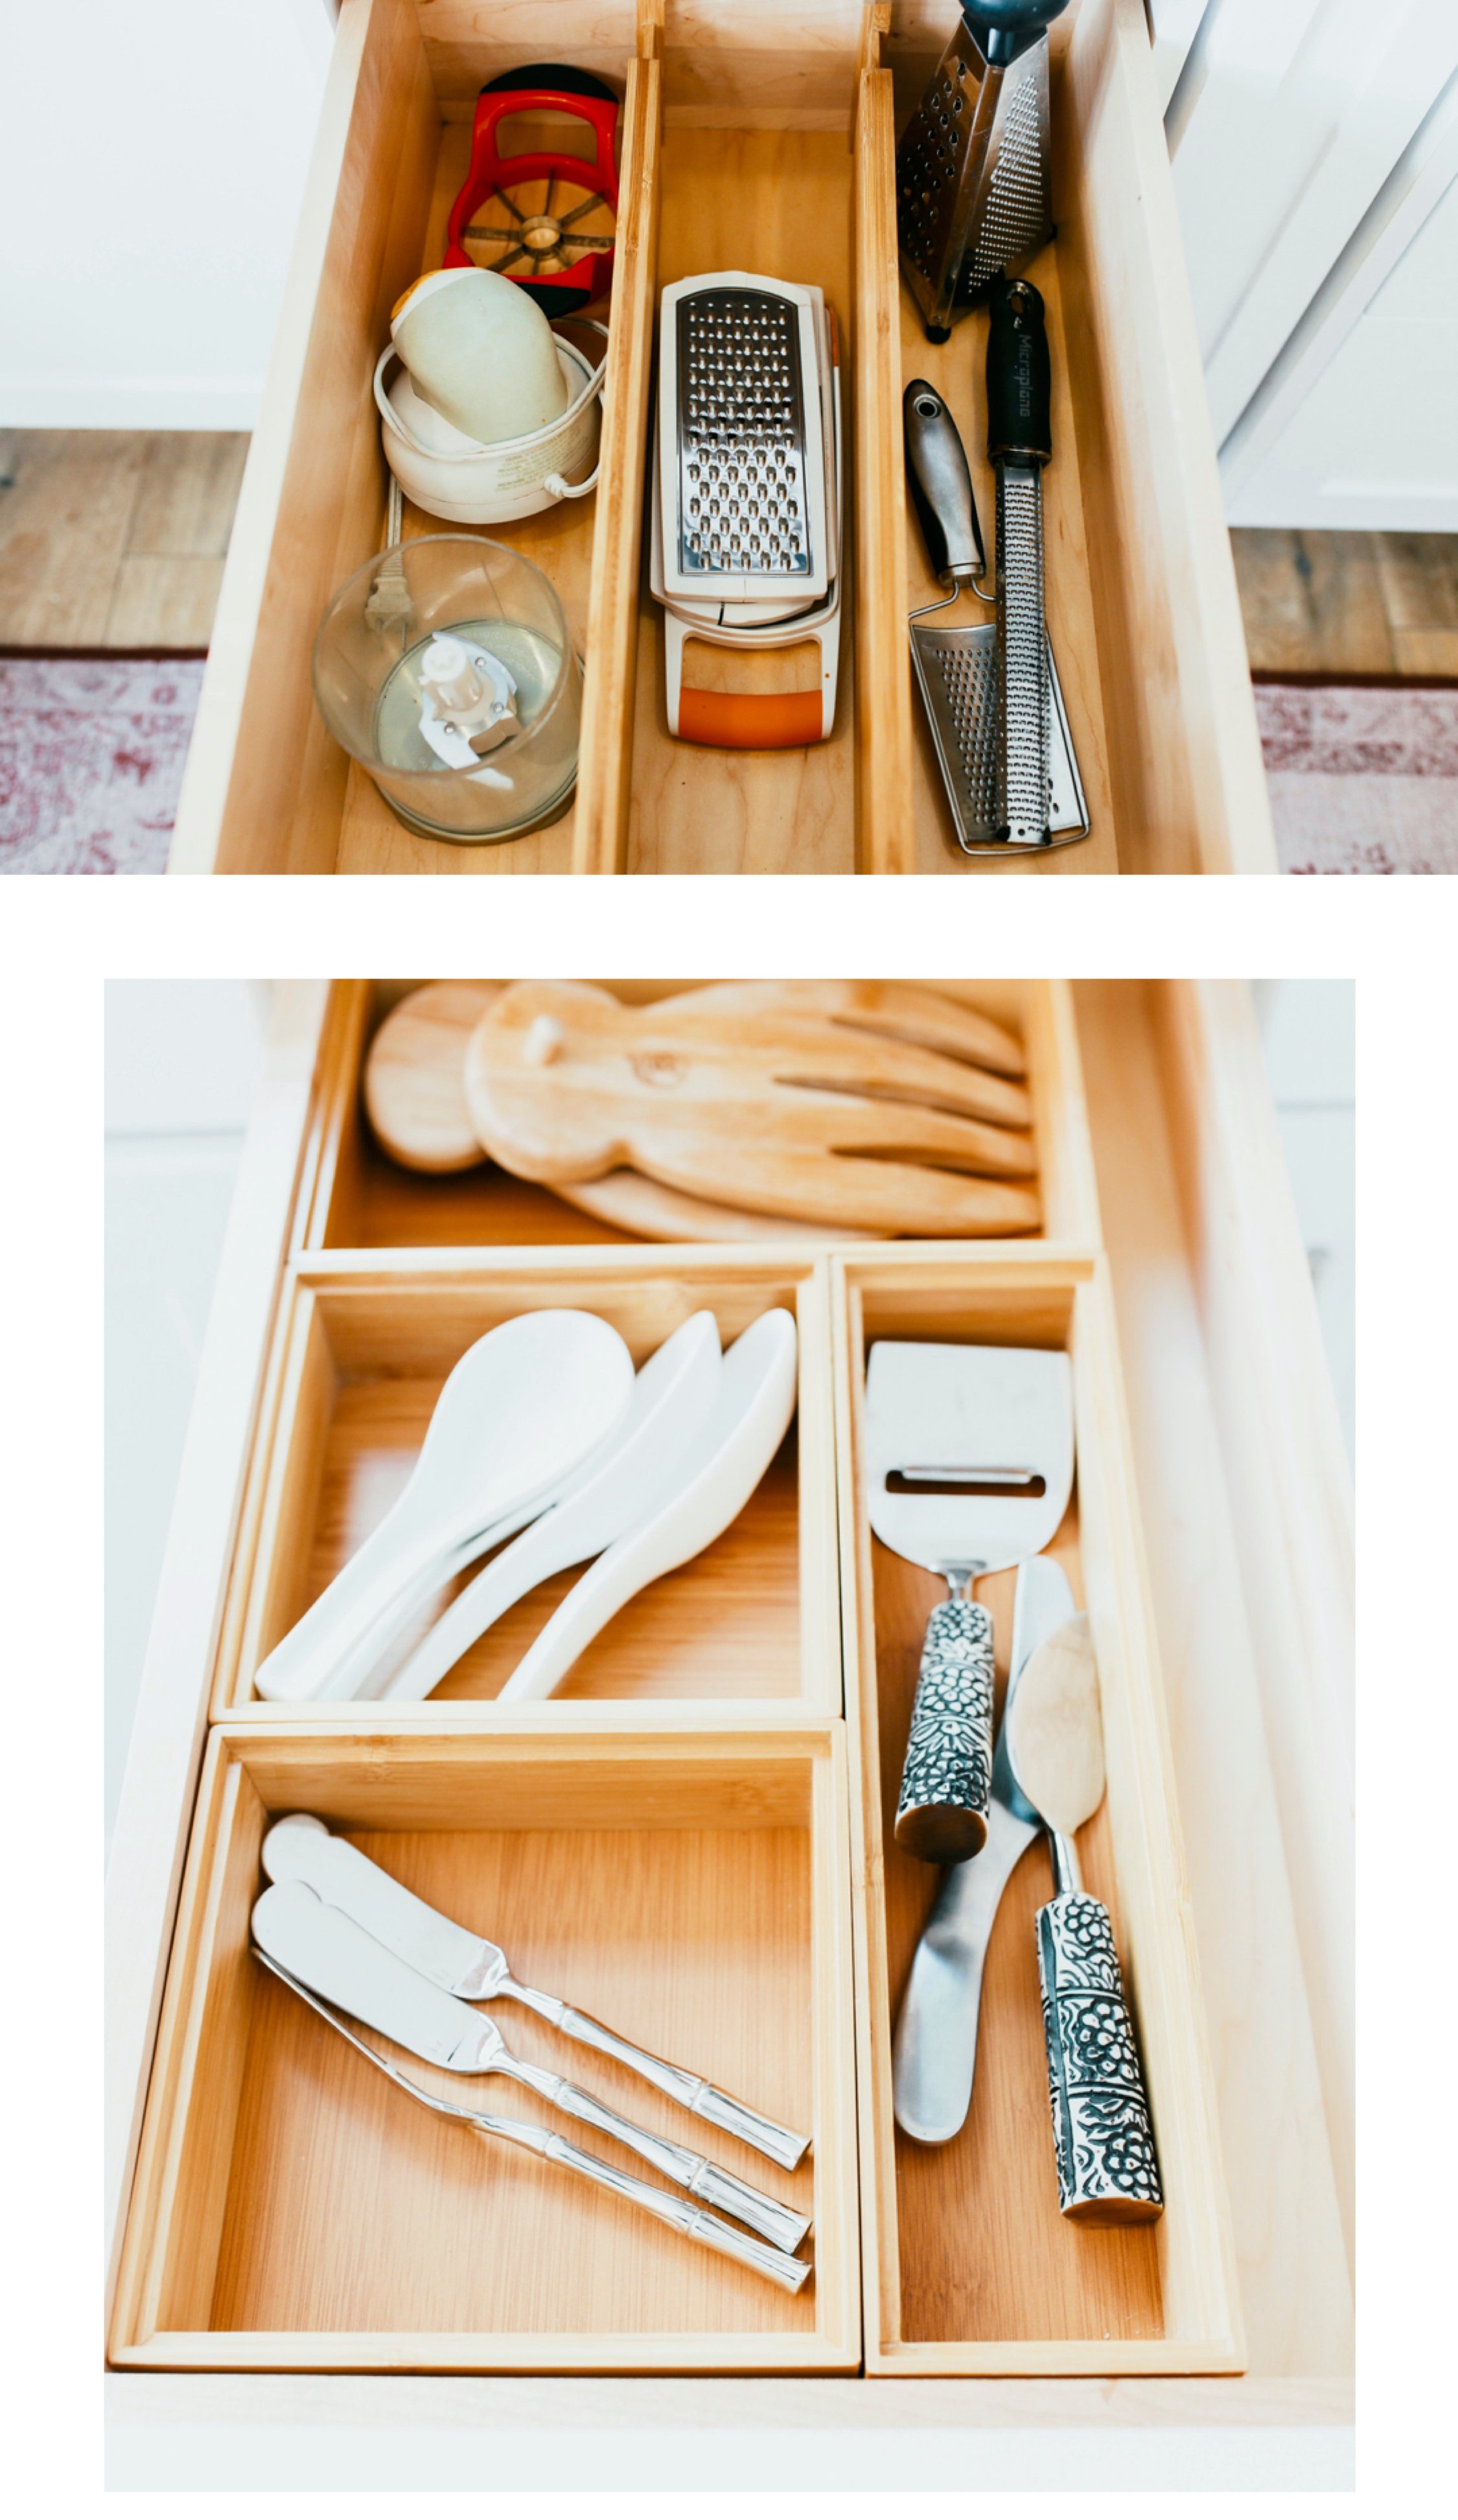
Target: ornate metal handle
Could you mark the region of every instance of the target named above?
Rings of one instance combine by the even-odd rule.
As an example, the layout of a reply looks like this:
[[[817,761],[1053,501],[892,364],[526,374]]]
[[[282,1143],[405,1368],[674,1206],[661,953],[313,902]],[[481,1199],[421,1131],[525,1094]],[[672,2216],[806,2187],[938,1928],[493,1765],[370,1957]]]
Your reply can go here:
[[[811,2273],[810,2265],[748,2235],[706,2210],[661,2190],[583,2151],[560,2136],[551,2133],[537,2147],[549,2158],[634,2202],[685,2235],[747,2266],[788,2291],[797,2292]]]
[[[1162,2198],[1153,2134],[1133,2027],[1126,2004],[1111,1918],[1101,1901],[1079,1888],[1064,1892],[1039,1911],[1036,1921],[1039,1967],[1061,2212],[1075,2221],[1096,2225],[1153,2221],[1162,2212]]]
[[[809,2228],[809,2220],[693,2151],[626,2120],[594,2095],[558,2077],[544,2075],[540,2078],[552,2100],[567,2113],[618,2140],[691,2194],[737,2217],[780,2248],[793,2252]]]
[[[936,1605],[928,1623],[903,1769],[894,1831],[897,1844],[926,1862],[960,1863],[979,1853],[986,1838],[993,1751],[993,1627],[989,1611],[973,1599],[955,1598]]]

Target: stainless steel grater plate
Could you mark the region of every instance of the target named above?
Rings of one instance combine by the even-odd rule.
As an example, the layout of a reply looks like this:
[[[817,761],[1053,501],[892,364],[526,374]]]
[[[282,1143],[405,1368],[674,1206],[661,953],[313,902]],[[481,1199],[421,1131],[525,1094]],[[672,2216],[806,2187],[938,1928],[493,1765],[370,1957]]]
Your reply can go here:
[[[814,569],[806,482],[806,424],[797,307],[785,298],[750,290],[720,288],[682,298],[677,307],[679,519],[678,565],[686,575],[702,578],[708,593],[716,576],[809,577]]]
[[[997,675],[995,623],[941,630],[913,622],[910,636],[914,663],[962,849],[969,854],[1006,855],[1021,844],[997,839]],[[1090,827],[1051,649],[1045,642],[1049,702],[1049,838],[1041,847],[1062,845],[1086,836]]]
[[[1044,37],[1005,68],[988,64],[965,20],[960,22],[897,148],[895,172],[899,248],[903,269],[931,338],[945,338],[952,324],[984,298],[998,272],[1017,269],[1053,234],[1049,159],[1048,44]]]
[[[996,663],[997,700],[1006,728],[1003,814],[1009,843],[1046,846],[1047,766],[1049,758],[1049,688],[1045,624],[1041,472],[1037,466],[997,465],[997,582]]]

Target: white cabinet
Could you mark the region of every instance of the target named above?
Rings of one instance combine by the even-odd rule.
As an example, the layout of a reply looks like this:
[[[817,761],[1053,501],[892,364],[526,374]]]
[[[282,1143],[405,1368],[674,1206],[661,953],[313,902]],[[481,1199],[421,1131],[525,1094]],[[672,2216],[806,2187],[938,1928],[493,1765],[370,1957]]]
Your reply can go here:
[[[1458,527],[1458,11],[1451,0],[1394,0],[1381,13],[1355,0],[1152,0],[1158,80],[1168,96],[1166,125],[1228,515],[1235,523],[1424,529]]]

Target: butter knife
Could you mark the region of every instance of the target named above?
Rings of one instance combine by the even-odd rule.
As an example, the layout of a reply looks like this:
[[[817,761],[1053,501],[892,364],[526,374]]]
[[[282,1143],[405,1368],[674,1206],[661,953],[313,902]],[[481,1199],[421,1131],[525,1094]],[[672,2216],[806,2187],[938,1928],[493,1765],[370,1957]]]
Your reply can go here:
[[[1025,1849],[1041,1831],[1042,1822],[1014,1779],[1006,1746],[1007,1705],[993,1759],[986,1843],[976,1857],[947,1868],[916,1949],[893,2039],[893,2109],[896,2122],[909,2137],[928,2144],[946,2143],[958,2134],[966,2121],[973,2090],[981,1983],[986,1952],[1002,1891]],[[1068,1579],[1058,1561],[1041,1554],[1022,1562],[1016,1595],[1008,1703],[1024,1668],[1041,1643],[1077,1614]]]
[[[312,1816],[297,1813],[276,1822],[263,1841],[262,1866],[271,1881],[300,1880],[441,1991],[474,2002],[502,1998],[521,2002],[577,2042],[613,2057],[696,2115],[733,2135],[788,2169],[797,2166],[811,2139],[776,2123],[689,2071],[653,2055],[561,2000],[516,1981],[501,1948],[447,1919]]]

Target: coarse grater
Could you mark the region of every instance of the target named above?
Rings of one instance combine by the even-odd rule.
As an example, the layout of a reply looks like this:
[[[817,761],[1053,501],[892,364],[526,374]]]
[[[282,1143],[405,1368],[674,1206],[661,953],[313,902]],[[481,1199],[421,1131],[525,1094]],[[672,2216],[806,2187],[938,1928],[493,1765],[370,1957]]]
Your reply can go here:
[[[930,625],[926,616],[955,604],[965,590],[989,603],[981,589],[985,566],[966,455],[955,423],[940,396],[922,379],[906,388],[903,407],[909,478],[933,567],[947,596],[912,614],[908,626],[915,671],[960,847],[966,854],[1001,856],[1010,848],[1060,845],[1087,835],[1089,821],[1052,651],[1041,631],[1041,579],[1038,575],[1038,612],[1046,673],[1022,677],[1031,686],[1031,710],[1015,703],[1010,725],[1019,743],[1017,791],[1022,793],[1023,734],[1046,741],[1046,806],[1029,838],[1015,832],[1006,809],[999,697],[1010,656],[1021,670],[1025,662],[1021,610],[1015,620],[1013,645],[1000,652],[998,626],[992,621],[948,627]],[[1005,499],[998,497],[999,592],[1006,598],[1009,526]],[[1025,571],[1014,554],[1015,592]]]
[[[1048,27],[1068,0],[965,0],[962,18],[897,148],[896,166],[898,239],[902,267],[931,340],[945,341],[954,323],[986,297],[997,275],[1026,261],[1053,233],[1049,164]]]
[[[703,605],[810,601],[826,595],[837,569],[827,479],[834,468],[833,420],[823,372],[820,291],[739,272],[720,272],[674,284],[663,291],[661,320],[659,478],[664,598]]]

